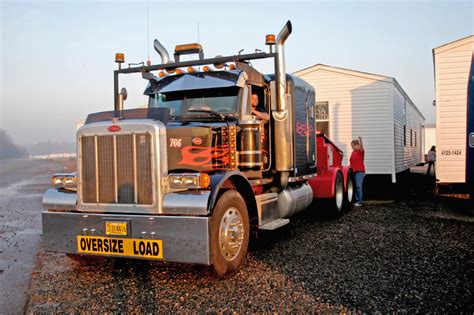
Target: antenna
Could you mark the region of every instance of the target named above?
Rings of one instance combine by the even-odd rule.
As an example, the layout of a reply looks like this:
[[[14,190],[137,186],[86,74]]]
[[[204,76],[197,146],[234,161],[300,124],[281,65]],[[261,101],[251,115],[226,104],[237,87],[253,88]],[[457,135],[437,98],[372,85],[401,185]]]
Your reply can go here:
[[[200,43],[200,30],[199,19],[197,22],[197,42]]]
[[[150,54],[150,40],[149,23],[149,0],[147,0],[146,5],[147,3],[147,52],[148,56],[147,61],[147,65],[151,65]]]

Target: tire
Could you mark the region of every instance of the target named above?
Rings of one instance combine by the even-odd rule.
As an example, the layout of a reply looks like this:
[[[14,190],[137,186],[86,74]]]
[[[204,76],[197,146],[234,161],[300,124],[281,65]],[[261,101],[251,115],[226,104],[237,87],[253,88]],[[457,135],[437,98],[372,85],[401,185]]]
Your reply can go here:
[[[345,209],[349,209],[351,208],[354,201],[355,195],[355,190],[354,179],[352,171],[349,171],[347,177],[346,190],[344,196],[344,207]]]
[[[330,210],[332,215],[338,217],[336,216],[340,216],[343,210],[344,206],[344,181],[343,176],[341,172],[338,172],[335,179],[334,196],[334,197],[330,199]]]
[[[221,277],[229,277],[238,271],[245,259],[247,253],[249,241],[250,229],[248,212],[245,202],[240,194],[233,190],[228,190],[222,194],[215,207],[211,220],[211,242],[212,264],[217,274]]]

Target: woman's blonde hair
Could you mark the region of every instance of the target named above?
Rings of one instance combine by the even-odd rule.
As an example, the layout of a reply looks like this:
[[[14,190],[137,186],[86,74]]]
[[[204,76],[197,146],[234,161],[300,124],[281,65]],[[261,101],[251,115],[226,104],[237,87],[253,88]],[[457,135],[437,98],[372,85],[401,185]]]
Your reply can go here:
[[[359,143],[360,145],[359,140],[352,140],[351,143],[351,145],[359,145]]]

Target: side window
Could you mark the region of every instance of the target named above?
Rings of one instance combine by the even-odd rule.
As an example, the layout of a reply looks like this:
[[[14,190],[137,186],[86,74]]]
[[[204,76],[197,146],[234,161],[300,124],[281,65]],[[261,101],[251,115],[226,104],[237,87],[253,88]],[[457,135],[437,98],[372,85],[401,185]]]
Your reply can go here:
[[[251,87],[250,100],[250,104],[251,106],[254,101],[258,104],[252,105],[261,110],[267,111],[265,92],[263,87],[256,86],[252,85]],[[250,111],[251,111],[252,106],[249,107]],[[255,100],[256,96],[258,100]]]
[[[315,112],[316,120],[316,129],[325,133],[323,134],[329,135],[330,128],[329,127],[329,109],[328,102],[316,102],[316,108]]]
[[[403,128],[403,136],[404,146],[408,145],[407,144],[407,142],[406,137],[407,139],[406,132],[406,125],[404,125]]]

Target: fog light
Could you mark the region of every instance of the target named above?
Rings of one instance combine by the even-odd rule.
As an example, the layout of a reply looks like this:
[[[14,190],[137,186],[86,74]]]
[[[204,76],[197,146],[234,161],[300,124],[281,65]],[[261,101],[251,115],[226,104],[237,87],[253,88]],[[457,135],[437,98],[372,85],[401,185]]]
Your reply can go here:
[[[77,186],[77,177],[75,172],[73,173],[62,173],[54,174],[51,179],[52,185],[56,187],[63,188],[76,188]]]

